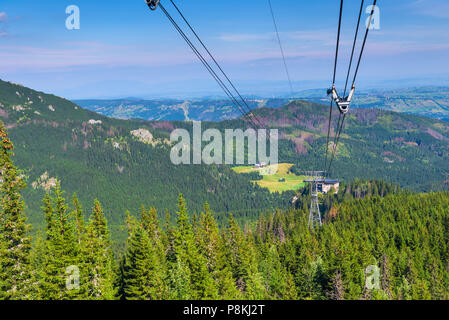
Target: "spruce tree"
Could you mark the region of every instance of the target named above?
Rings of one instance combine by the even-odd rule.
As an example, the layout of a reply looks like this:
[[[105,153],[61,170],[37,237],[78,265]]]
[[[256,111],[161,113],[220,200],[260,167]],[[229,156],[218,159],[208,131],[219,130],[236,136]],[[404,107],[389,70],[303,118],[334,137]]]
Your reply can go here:
[[[43,207],[45,214],[47,223],[46,232],[46,239],[44,244],[45,256],[45,260],[40,271],[39,292],[39,297],[42,299],[56,300],[69,299],[75,299],[80,297],[80,289],[75,286],[67,286],[73,268],[80,269],[82,262],[79,258],[79,251],[80,249],[76,240],[74,229],[74,223],[69,219],[70,215],[67,211],[68,207],[63,197],[63,193],[59,180],[54,190],[54,196],[46,195],[43,201],[44,205]]]
[[[72,211],[72,218],[74,219],[75,225],[75,236],[80,246],[83,243],[86,231],[85,229],[85,225],[82,207],[79,201],[76,193],[74,193],[72,199],[73,210]]]
[[[180,267],[182,269],[184,263],[187,265],[190,271],[190,283],[192,298],[195,299],[213,299],[217,297],[217,287],[211,275],[208,270],[206,259],[199,253],[197,245],[196,245],[191,223],[190,223],[186,206],[182,195],[180,195],[178,201],[177,226],[174,232],[174,248],[176,255],[176,261],[180,260],[181,262],[174,265],[177,271]]]
[[[30,263],[31,239],[27,234],[29,227],[26,223],[26,218],[24,212],[24,202],[20,192],[25,186],[24,178],[14,165],[12,159],[14,147],[7,135],[4,125],[0,121],[0,177],[1,181],[0,188],[1,205],[0,214],[0,299],[27,299],[31,297],[32,289],[32,273]]]
[[[270,298],[275,299],[296,299],[297,295],[296,290],[292,285],[293,281],[293,277],[282,265],[277,251],[275,245],[271,245],[268,249],[265,256],[264,260],[260,263],[266,286],[268,290],[268,294]]]
[[[164,250],[161,243],[156,211],[153,209],[147,211],[142,207],[140,214],[140,223],[130,223],[130,227],[126,253],[121,264],[121,281],[121,298],[126,299],[154,300],[165,299],[169,298],[169,292],[167,282],[168,275],[167,274]]]
[[[137,225],[128,242],[126,255],[125,255],[122,266],[122,298],[130,300],[149,300],[152,298],[151,291],[152,287],[150,283],[151,281],[151,265],[152,261],[150,245],[148,236],[144,229],[139,225]]]
[[[263,285],[263,280],[262,276],[258,270],[257,258],[253,244],[248,242],[234,218],[231,214],[229,221],[229,224],[226,233],[226,253],[233,276],[236,281],[237,288],[244,294],[246,299],[252,299],[256,300],[265,298],[265,289]]]
[[[157,210],[153,207],[146,211],[144,207],[141,208],[141,225],[148,235],[152,258],[152,264],[153,268],[152,277],[152,284],[153,288],[152,293],[152,299],[163,299],[167,298],[169,290],[167,283],[168,275],[168,268],[164,243],[164,239],[165,237],[159,225],[159,222],[157,216]]]
[[[172,265],[169,271],[170,295],[170,299],[179,300],[183,300],[198,299],[194,294],[191,281],[191,273],[189,268],[187,264],[179,257]]]
[[[211,274],[217,286],[219,297],[226,300],[237,299],[241,297],[240,293],[237,289],[229,266],[226,258],[224,249],[225,243],[222,238],[219,229],[208,204],[206,203],[204,207],[204,213],[201,214],[198,227],[197,238],[198,247],[200,252],[206,260],[208,270]]]
[[[113,260],[113,256],[111,248],[111,242],[106,219],[99,201],[95,198],[94,205],[87,229],[87,235],[85,247],[87,278],[87,296],[91,299],[114,299],[115,295],[115,290],[113,286],[115,279]]]
[[[40,281],[42,276],[41,269],[42,271],[45,264],[46,255],[45,248],[45,239],[42,234],[39,230],[35,238],[33,249],[31,253],[31,266],[33,270],[33,285],[35,289],[31,299],[34,300],[39,299],[39,289],[38,291]]]

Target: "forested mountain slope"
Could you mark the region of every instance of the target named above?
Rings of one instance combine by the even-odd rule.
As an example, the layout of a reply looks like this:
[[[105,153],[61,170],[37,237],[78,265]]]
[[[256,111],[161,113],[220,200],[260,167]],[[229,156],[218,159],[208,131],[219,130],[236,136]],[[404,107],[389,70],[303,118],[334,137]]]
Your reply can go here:
[[[424,191],[449,189],[449,122],[377,109],[352,109],[346,119],[344,129],[339,142],[338,149],[331,174],[335,178],[350,180],[357,178],[374,178],[400,184],[402,187],[417,191]],[[297,165],[292,169],[298,173],[308,170],[323,170],[329,111],[328,106],[308,102],[296,101],[284,107],[276,109],[259,109],[254,112],[263,124],[272,128],[279,128],[281,140],[279,144],[280,162],[289,162]],[[332,137],[337,124],[338,112],[334,110]]]
[[[294,193],[273,194],[251,183],[248,176],[235,174],[227,165],[172,165],[169,156],[169,133],[175,128],[193,129],[190,122],[144,121],[112,119],[83,109],[66,100],[6,82],[0,81],[0,118],[5,122],[16,149],[16,163],[26,174],[29,186],[24,193],[31,221],[36,226],[42,225],[41,201],[44,194],[55,182],[54,178],[60,179],[68,197],[76,191],[84,206],[90,206],[94,198],[100,198],[114,234],[125,234],[119,230],[127,209],[135,214],[142,204],[156,207],[162,216],[164,209],[174,210],[176,197],[182,192],[191,211],[199,212],[206,201],[217,214],[217,220],[222,223],[231,211],[238,221],[254,220],[264,210],[289,207]],[[441,190],[449,188],[449,125],[445,122],[414,116],[378,110],[352,110],[348,117],[335,163],[333,177],[350,181],[356,178],[383,179],[416,191]],[[305,170],[319,169],[323,167],[328,115],[328,107],[319,104],[297,101],[277,109],[257,109],[256,114],[263,124],[280,130],[279,161],[296,164],[292,171],[299,173]],[[227,129],[247,127],[244,121],[237,119],[215,123],[203,122],[203,130],[210,128]],[[130,132],[139,129],[149,133],[143,140]]]
[[[254,219],[261,210],[288,206],[293,194],[277,195],[250,183],[249,179],[235,173],[227,166],[185,165],[173,165],[170,160],[169,132],[177,124],[167,123],[156,123],[111,119],[83,109],[66,100],[6,82],[0,82],[0,118],[6,125],[15,146],[15,160],[19,168],[23,169],[27,177],[28,187],[24,192],[30,220],[36,227],[42,225],[44,218],[40,209],[43,195],[54,183],[56,178],[60,180],[69,197],[76,191],[84,207],[90,206],[95,197],[102,202],[114,235],[125,234],[119,229],[127,209],[136,214],[141,205],[155,206],[163,216],[164,209],[174,210],[176,197],[182,192],[192,211],[200,211],[206,200],[217,213],[219,222],[223,218],[222,214],[232,211],[238,220]],[[136,137],[131,131],[142,129],[150,134],[144,139]]]

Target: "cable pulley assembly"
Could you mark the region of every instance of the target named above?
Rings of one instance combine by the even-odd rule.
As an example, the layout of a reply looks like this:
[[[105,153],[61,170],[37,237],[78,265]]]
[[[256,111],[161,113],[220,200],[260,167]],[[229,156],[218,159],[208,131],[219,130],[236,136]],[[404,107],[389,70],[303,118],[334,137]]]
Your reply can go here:
[[[150,9],[154,11],[156,10],[159,4],[160,0],[146,0],[146,2]]]
[[[337,40],[335,56],[333,79],[332,88],[327,90],[327,94],[332,96],[331,97],[329,116],[327,140],[326,144],[325,167],[328,177],[330,174],[332,165],[336,152],[341,133],[342,132],[346,116],[349,111],[350,106],[354,96],[356,80],[361,61],[375,9],[377,0],[374,0],[362,44],[356,68],[353,77],[351,89],[348,95],[346,95],[350,75],[359,31],[360,23],[364,5],[364,0],[361,0],[361,4],[356,27],[352,48],[349,66],[348,68],[343,96],[339,95],[335,85],[339,50],[340,37],[343,9],[343,0],[341,0],[340,4],[339,19],[337,35]],[[334,101],[337,106],[340,113],[339,114],[335,137],[334,136],[333,148],[329,164],[328,161],[329,145],[332,117],[332,111]]]
[[[355,87],[354,84],[348,96],[344,97],[340,97],[337,92],[337,91],[334,84],[332,88],[333,89],[328,90],[328,94],[332,94],[332,98],[335,102],[337,106],[339,109],[340,113],[345,114],[349,111],[349,107],[351,103],[355,91]]]

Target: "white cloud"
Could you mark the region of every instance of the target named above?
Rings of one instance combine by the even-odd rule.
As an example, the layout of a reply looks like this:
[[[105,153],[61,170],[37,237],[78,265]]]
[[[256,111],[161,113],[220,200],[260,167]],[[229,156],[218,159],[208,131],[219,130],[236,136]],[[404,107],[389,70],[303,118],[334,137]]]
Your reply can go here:
[[[449,18],[449,3],[447,3],[447,0],[442,1],[440,0],[416,0],[412,5],[412,6],[417,13],[421,14],[435,17],[440,18]]]
[[[0,12],[0,22],[3,22],[8,20],[8,16],[7,16],[6,12]]]
[[[270,33],[267,33],[263,34],[225,34],[218,37],[218,39],[223,41],[230,42],[239,42],[252,41],[263,40],[267,40],[271,39],[273,35],[269,34]]]
[[[5,37],[8,35],[5,30],[5,26],[7,22],[8,18],[7,14],[4,12],[0,12],[0,38]]]
[[[99,43],[95,46],[91,42],[83,44],[70,43],[66,42],[52,48],[48,48],[32,46],[14,45],[0,45],[0,69],[12,71],[19,69],[25,69],[34,71],[87,66],[99,65],[97,66],[110,66],[117,67],[134,65],[145,66],[150,66],[173,65],[173,61],[180,63],[189,63],[196,61],[193,55],[186,49],[182,52],[178,52],[174,51],[169,53],[163,52],[158,53],[150,48],[148,49],[142,49],[137,52],[135,47],[121,47],[104,45]]]
[[[334,40],[335,36],[335,31],[333,30],[315,30],[313,31],[295,31],[287,34],[287,36],[291,38],[292,39],[302,40],[315,41],[323,41]]]
[[[280,32],[280,37],[284,39],[296,40],[309,41],[319,41],[326,42],[334,38],[334,30],[328,30],[306,31],[298,30],[300,31],[284,32]],[[250,34],[224,34],[218,37],[218,39],[223,41],[230,42],[261,41],[266,40],[270,41],[276,38],[276,34],[272,32],[268,33]]]

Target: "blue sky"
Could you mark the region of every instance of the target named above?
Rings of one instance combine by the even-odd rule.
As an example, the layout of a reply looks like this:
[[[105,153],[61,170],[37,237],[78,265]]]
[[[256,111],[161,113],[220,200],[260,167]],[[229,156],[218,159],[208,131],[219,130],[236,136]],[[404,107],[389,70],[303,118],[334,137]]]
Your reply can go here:
[[[0,78],[20,83],[33,88],[70,98],[94,98],[134,96],[142,97],[183,95],[196,96],[221,93],[219,89],[161,11],[150,12],[143,0],[128,1],[106,0],[43,0],[2,0],[0,4]],[[384,83],[388,80],[395,80],[398,86],[426,83],[449,84],[449,2],[445,0],[379,0],[381,29],[370,32],[358,85],[363,88]],[[192,1],[175,0],[239,88],[246,94],[254,93],[267,96],[289,91],[267,1],[263,0]],[[292,79],[296,90],[324,87],[331,82],[339,4],[337,0],[308,1],[303,0],[272,0]],[[350,51],[360,0],[345,0],[339,79],[344,77],[344,70]],[[67,30],[65,26],[67,5],[76,5],[80,8],[81,30]],[[176,16],[168,0],[161,1]]]

